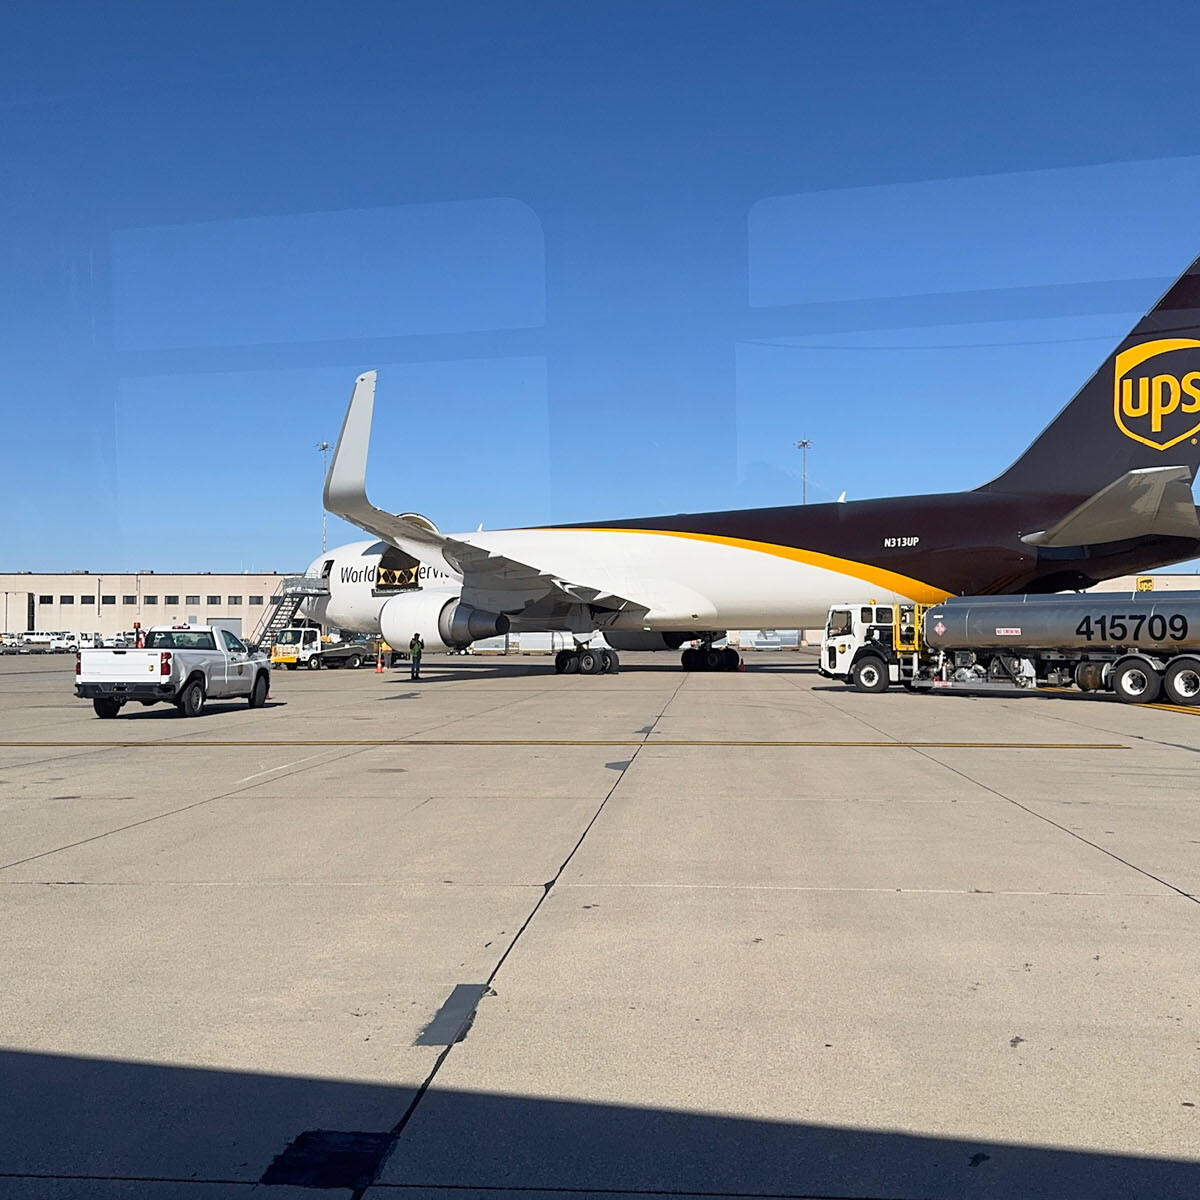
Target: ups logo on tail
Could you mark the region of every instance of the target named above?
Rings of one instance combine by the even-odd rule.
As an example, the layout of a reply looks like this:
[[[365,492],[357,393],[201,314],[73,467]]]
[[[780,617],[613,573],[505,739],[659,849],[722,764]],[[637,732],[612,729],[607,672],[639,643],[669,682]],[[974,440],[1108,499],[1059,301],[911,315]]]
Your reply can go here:
[[[1114,372],[1114,413],[1117,426],[1128,437],[1159,450],[1165,450],[1200,433],[1200,341],[1176,338],[1149,341],[1116,354]]]

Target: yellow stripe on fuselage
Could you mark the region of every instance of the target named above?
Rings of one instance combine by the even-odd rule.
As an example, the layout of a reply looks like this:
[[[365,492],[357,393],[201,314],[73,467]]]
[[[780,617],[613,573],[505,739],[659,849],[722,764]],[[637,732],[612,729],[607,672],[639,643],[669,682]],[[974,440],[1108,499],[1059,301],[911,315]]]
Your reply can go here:
[[[883,568],[806,549],[713,534],[641,528],[576,527],[569,532],[631,533],[673,537],[723,545],[787,559],[856,578],[877,587],[883,592],[896,593],[923,604],[935,604],[947,598],[951,593],[923,582]]]

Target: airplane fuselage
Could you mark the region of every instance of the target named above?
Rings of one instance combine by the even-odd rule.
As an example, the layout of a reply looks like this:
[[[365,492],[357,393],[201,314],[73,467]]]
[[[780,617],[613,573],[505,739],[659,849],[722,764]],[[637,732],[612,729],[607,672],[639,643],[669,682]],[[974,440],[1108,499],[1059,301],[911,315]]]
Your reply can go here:
[[[606,594],[638,596],[642,607],[632,611],[596,611],[592,617],[600,629],[686,631],[709,629],[813,627],[822,624],[831,603],[908,600],[930,603],[949,595],[1050,591],[1087,587],[1099,580],[1169,564],[1200,552],[1200,543],[1178,538],[1144,538],[1105,546],[1041,548],[1024,543],[1021,536],[1041,529],[1085,497],[1042,495],[1034,497],[972,492],[879,500],[669,516],[557,527],[504,530],[455,535],[459,539]],[[342,546],[312,565],[318,571],[333,558],[325,620],[348,629],[378,631],[379,610],[393,592],[381,586],[376,569],[389,544],[381,541]],[[578,614],[536,610],[511,614],[513,629],[568,629],[578,626]],[[453,574],[427,567],[417,582],[426,589],[458,592],[462,581]],[[489,608],[487,595],[475,595],[472,603]]]

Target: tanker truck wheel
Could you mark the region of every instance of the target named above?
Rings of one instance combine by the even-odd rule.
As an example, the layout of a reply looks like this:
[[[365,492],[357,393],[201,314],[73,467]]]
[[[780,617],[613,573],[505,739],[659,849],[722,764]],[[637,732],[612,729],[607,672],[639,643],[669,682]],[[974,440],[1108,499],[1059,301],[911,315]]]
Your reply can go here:
[[[1152,702],[1157,699],[1161,689],[1162,681],[1158,673],[1149,663],[1142,659],[1129,659],[1117,664],[1112,673],[1112,689],[1119,699],[1127,703],[1143,704]]]
[[[890,684],[886,664],[880,659],[873,655],[859,660],[852,669],[851,676],[854,687],[860,692],[877,693],[885,691]]]
[[[1164,676],[1163,687],[1167,697],[1175,704],[1186,706],[1200,706],[1200,660],[1188,658],[1173,661]]]

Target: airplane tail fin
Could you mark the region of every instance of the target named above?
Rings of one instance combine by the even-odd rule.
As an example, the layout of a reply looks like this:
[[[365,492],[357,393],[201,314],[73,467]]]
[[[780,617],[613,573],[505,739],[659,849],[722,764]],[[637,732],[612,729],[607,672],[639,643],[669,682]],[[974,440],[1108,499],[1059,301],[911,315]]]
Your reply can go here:
[[[1015,463],[979,491],[1092,495],[1126,473],[1147,468],[1184,467],[1191,482],[1200,466],[1200,262],[1197,258],[1121,342],[1061,412]]]

